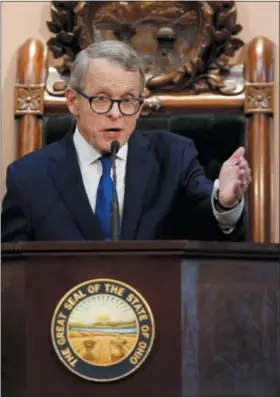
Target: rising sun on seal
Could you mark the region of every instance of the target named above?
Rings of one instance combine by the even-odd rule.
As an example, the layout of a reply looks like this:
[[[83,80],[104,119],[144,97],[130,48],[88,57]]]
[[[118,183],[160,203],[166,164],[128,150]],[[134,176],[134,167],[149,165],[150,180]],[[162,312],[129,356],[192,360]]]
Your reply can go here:
[[[117,280],[109,279],[93,279],[77,285],[64,295],[55,309],[51,324],[51,336],[53,345],[57,355],[64,365],[75,374],[87,380],[99,382],[110,382],[126,377],[138,369],[146,359],[150,352],[155,338],[155,331],[154,318],[150,307],[141,294],[129,285]]]

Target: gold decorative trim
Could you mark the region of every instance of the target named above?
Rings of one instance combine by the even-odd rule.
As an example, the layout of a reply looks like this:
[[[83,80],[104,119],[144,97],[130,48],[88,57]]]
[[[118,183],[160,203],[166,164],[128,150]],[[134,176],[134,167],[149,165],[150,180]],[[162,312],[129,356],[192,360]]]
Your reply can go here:
[[[15,116],[19,116],[27,114],[42,116],[43,115],[44,107],[43,98],[44,100],[44,90],[45,84],[34,84],[30,85],[20,84],[15,84]]]
[[[274,83],[254,83],[247,82],[245,85],[245,102],[244,109],[246,114],[251,113],[265,113],[272,114],[274,105],[273,103],[274,87]]]

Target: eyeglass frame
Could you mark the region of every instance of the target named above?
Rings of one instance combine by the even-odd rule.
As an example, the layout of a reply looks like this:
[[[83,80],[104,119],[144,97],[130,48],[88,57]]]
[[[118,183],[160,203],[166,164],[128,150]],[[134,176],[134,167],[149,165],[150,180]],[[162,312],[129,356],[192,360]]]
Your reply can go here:
[[[131,116],[136,114],[140,109],[145,99],[141,96],[137,97],[139,98],[132,97],[131,99],[136,99],[139,103],[139,109],[137,109],[134,113],[126,114],[121,111],[120,106],[121,102],[128,99],[127,98],[115,99],[102,95],[102,96],[99,95],[95,96],[90,96],[83,91],[83,90],[79,88],[75,88],[75,91],[83,97],[89,101],[89,103],[91,110],[97,114],[105,114],[109,113],[115,103],[118,103],[118,108],[121,114],[125,116]],[[109,100],[110,100],[111,104],[109,108],[106,112],[99,112],[95,111],[92,107],[92,100],[96,98],[101,98],[99,97],[104,97]]]

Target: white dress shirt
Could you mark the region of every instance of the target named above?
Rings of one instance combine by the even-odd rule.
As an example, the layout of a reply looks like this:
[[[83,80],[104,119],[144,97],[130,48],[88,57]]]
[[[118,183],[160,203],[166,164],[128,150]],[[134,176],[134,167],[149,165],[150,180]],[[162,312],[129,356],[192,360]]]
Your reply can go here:
[[[95,212],[97,193],[100,178],[102,174],[102,166],[100,160],[101,155],[85,140],[76,128],[73,139],[74,139],[74,144],[77,154],[79,164],[84,185],[92,210]],[[217,211],[215,207],[214,200],[219,187],[219,181],[218,179],[214,182],[214,186],[211,199],[214,216],[224,233],[231,233],[242,213],[244,205],[244,197],[241,201],[235,208],[222,212]],[[117,192],[119,205],[120,219],[122,219],[123,213],[125,186],[126,165],[128,149],[128,143],[121,147],[117,154],[116,159]]]
[[[74,134],[74,144],[76,151],[84,185],[92,209],[95,213],[98,186],[102,174],[102,165],[99,159],[102,157],[84,138],[79,132],[76,127]],[[125,186],[126,163],[127,157],[128,146],[127,143],[121,147],[116,156],[116,170],[117,188],[117,192],[119,207],[120,219],[122,219],[123,213],[123,209]],[[111,171],[111,178],[112,176],[112,169]]]

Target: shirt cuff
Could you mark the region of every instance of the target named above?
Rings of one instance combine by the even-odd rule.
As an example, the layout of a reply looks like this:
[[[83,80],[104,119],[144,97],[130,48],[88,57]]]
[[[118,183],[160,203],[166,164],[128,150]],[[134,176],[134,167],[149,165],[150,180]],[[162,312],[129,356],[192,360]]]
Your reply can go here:
[[[227,210],[218,210],[215,204],[217,200],[217,195],[219,188],[219,181],[217,178],[214,183],[213,189],[211,197],[211,202],[214,215],[222,231],[226,234],[230,234],[234,230],[237,223],[240,218],[244,208],[244,195],[240,202],[234,207]]]

